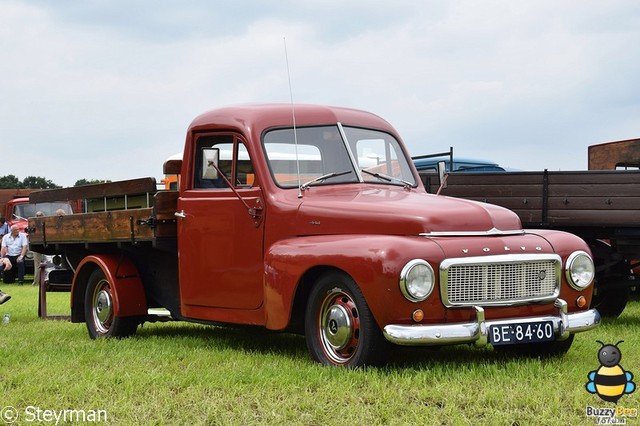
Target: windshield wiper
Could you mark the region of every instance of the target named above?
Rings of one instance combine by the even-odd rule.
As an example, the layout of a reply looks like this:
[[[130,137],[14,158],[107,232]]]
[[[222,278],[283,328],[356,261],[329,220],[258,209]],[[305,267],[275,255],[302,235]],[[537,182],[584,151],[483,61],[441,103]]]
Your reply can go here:
[[[303,190],[307,189],[310,185],[317,182],[321,182],[327,179],[348,174],[353,172],[350,170],[346,171],[329,173],[315,178],[307,182],[306,182],[300,186],[300,189]]]
[[[407,189],[408,189],[412,188],[414,184],[405,180],[391,176],[390,176],[383,174],[372,172],[365,169],[361,169],[361,172],[363,172],[367,174],[388,182],[395,182],[400,183]]]

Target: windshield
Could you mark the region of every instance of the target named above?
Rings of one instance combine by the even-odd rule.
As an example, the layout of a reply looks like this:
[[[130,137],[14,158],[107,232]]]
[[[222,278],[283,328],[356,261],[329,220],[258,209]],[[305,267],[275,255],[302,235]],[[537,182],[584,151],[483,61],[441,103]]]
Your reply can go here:
[[[408,162],[397,140],[389,134],[379,131],[345,126],[344,130],[351,149],[357,162],[359,170],[366,172],[361,174],[364,181],[391,184],[407,184],[414,187],[416,182]]]
[[[339,125],[326,126],[296,128],[297,146],[293,129],[279,129],[270,131],[263,137],[263,143],[272,176],[278,185],[285,188],[295,188],[300,184],[304,188],[314,185],[340,184],[362,182],[397,185],[415,185],[415,180],[408,162],[397,140],[389,134],[374,130],[342,126],[349,144],[344,142]]]
[[[46,216],[53,216],[57,214],[56,211],[60,209],[66,214],[73,214],[71,206],[65,202],[48,202],[44,203],[28,203],[16,205],[14,215],[20,218],[24,218],[35,217],[37,212],[41,211]]]
[[[294,137],[293,129],[284,129],[272,130],[265,135],[263,142],[270,169],[274,179],[279,186],[289,188],[298,187],[298,167],[301,183],[306,183],[326,175],[331,175],[330,178],[316,180],[313,185],[358,182],[358,177],[349,158],[349,154],[340,134],[337,126],[321,126],[317,127],[296,128],[297,146]],[[296,149],[297,151],[298,164],[296,164]]]

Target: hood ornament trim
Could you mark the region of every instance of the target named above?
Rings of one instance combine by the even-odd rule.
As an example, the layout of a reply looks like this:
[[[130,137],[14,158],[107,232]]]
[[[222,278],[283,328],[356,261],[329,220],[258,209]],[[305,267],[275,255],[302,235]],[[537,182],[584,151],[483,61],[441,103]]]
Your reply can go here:
[[[515,230],[510,230],[506,231],[500,230],[495,227],[487,231],[438,231],[432,232],[420,233],[419,236],[424,237],[442,237],[465,236],[465,237],[472,236],[487,236],[510,235],[522,235],[526,233],[523,229]]]

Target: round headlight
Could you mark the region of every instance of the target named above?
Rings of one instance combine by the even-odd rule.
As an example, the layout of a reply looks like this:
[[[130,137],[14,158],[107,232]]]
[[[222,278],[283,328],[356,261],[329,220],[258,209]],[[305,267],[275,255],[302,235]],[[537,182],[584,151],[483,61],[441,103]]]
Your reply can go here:
[[[414,259],[407,263],[402,270],[400,276],[400,288],[403,295],[409,300],[415,302],[419,302],[424,300],[430,295],[434,288],[435,278],[434,272],[431,266],[425,261],[421,259]]]
[[[578,251],[571,254],[567,260],[566,274],[569,284],[574,288],[578,290],[582,290],[588,286],[593,280],[595,276],[595,269],[593,261],[589,255],[582,251]]]

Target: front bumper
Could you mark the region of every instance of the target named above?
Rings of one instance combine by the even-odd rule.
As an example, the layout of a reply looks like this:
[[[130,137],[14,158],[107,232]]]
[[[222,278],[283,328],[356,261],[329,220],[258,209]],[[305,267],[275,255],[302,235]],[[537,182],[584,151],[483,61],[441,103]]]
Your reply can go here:
[[[556,340],[565,340],[572,334],[587,331],[596,327],[600,322],[600,314],[594,309],[573,313],[568,313],[567,304],[563,299],[556,299],[555,304],[559,314],[555,315],[520,318],[514,318],[486,321],[483,307],[474,306],[476,313],[476,321],[464,323],[424,325],[386,325],[383,331],[385,338],[394,344],[408,346],[425,346],[473,343],[477,346],[484,346],[488,344],[488,331],[490,326],[512,323],[519,323],[523,324],[536,321],[552,321]]]

